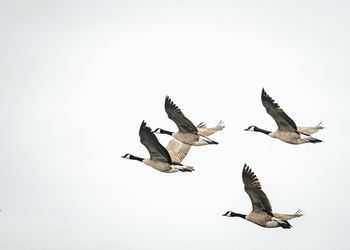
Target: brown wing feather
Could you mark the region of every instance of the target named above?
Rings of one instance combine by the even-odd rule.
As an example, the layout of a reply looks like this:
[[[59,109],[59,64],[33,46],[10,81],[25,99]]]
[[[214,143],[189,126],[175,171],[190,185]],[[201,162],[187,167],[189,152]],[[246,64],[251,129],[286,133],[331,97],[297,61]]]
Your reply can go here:
[[[191,147],[191,145],[183,143],[182,142],[175,139],[171,139],[168,143],[167,147],[166,148],[170,155],[173,162],[180,163],[181,163],[188,153]]]
[[[185,117],[178,106],[174,104],[172,100],[167,96],[166,95],[165,102],[165,110],[169,118],[170,119],[175,122],[180,132],[194,133],[198,132],[196,127],[190,120]]]
[[[278,129],[282,131],[293,131],[297,132],[297,127],[295,123],[279,106],[265,91],[263,88],[262,91],[261,98],[263,106],[266,108],[267,113],[272,116],[272,117],[278,125]]]
[[[198,134],[204,136],[209,136],[217,132],[218,131],[223,130],[225,127],[223,121],[220,121],[217,125],[216,127],[208,128],[207,128],[205,123],[203,123],[203,122],[198,125],[197,124]]]
[[[271,205],[266,195],[263,191],[261,187],[260,183],[257,177],[247,164],[245,164],[243,168],[242,175],[244,186],[245,191],[249,196],[251,200],[253,211],[263,211],[270,215],[272,215],[272,210]]]
[[[309,135],[313,134],[317,132],[321,129],[324,129],[324,127],[320,125],[323,123],[321,121],[317,126],[313,127],[307,127],[297,126],[297,129],[300,133]]]
[[[294,214],[285,214],[273,213],[273,216],[276,218],[283,220],[288,220],[302,216],[303,216],[302,212],[300,209]]]
[[[156,161],[166,162],[170,164],[172,164],[171,158],[168,151],[161,145],[156,136],[152,133],[150,128],[146,126],[146,122],[144,121],[143,121],[140,127],[139,132],[140,140],[142,144],[146,147],[149,153],[152,160],[158,160]]]

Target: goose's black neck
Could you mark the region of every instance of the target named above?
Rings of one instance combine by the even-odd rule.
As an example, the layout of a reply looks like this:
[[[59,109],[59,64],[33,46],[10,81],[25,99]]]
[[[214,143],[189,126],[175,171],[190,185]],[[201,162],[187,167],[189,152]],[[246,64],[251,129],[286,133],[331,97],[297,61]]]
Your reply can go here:
[[[268,131],[257,127],[254,127],[254,131],[263,133],[267,135],[268,135],[272,132],[270,131]]]
[[[144,158],[141,158],[136,156],[130,155],[130,159],[133,160],[137,160],[142,162]]]
[[[245,219],[246,217],[246,215],[238,213],[232,213],[231,217],[239,217]]]
[[[167,134],[171,136],[171,135],[174,133],[166,130],[161,129],[160,132],[162,134]]]

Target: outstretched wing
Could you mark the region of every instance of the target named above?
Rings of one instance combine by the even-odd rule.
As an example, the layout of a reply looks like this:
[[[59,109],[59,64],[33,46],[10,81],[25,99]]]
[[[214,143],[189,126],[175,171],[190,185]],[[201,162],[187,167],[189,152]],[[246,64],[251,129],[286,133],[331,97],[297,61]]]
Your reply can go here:
[[[271,205],[266,195],[263,191],[261,187],[260,183],[257,177],[247,164],[244,164],[243,170],[242,173],[242,177],[244,185],[244,189],[245,191],[249,196],[252,204],[253,210],[254,211],[260,211],[265,212],[270,215],[273,216],[272,214],[272,210]]]
[[[272,117],[278,125],[278,129],[282,131],[290,131],[297,132],[297,127],[295,123],[279,106],[265,91],[263,88],[262,91],[261,98],[263,106],[266,108],[267,113],[272,116]]]
[[[140,140],[142,144],[146,147],[149,153],[152,160],[158,160],[156,161],[166,162],[170,164],[172,164],[171,158],[168,152],[160,143],[156,137],[151,131],[151,129],[147,126],[145,121],[143,121],[140,127],[139,132]]]
[[[307,127],[297,126],[297,129],[300,133],[309,135],[313,134],[317,132],[321,129],[325,129],[324,128],[321,124],[323,123],[321,121],[317,126],[313,127]]]
[[[166,148],[170,155],[172,160],[172,162],[179,163],[181,163],[188,153],[191,147],[191,145],[183,143],[180,141],[175,139],[171,139],[168,143],[167,147]]]
[[[207,128],[205,123],[203,123],[203,122],[198,125],[197,124],[198,134],[204,136],[209,136],[217,132],[218,131],[223,130],[225,127],[223,121],[220,121],[216,126],[211,128]]]
[[[302,212],[299,208],[295,214],[285,214],[273,213],[273,216],[278,219],[284,220],[288,220],[302,216],[303,216]]]
[[[167,96],[166,95],[165,102],[165,110],[169,118],[170,119],[175,122],[180,132],[194,133],[198,132],[196,127],[190,120],[185,117],[178,106],[174,104],[172,100]]]

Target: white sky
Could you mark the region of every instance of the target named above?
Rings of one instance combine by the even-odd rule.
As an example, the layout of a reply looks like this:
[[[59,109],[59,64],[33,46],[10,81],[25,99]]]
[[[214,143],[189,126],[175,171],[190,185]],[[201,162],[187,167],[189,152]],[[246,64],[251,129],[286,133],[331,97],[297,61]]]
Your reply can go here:
[[[350,202],[348,198],[349,154],[347,127],[350,123],[349,115],[350,5],[348,1],[48,1],[27,1],[5,0],[0,3],[1,38],[0,77],[0,210],[0,250],[31,249],[263,249],[349,249],[348,233]],[[225,130],[211,137],[221,144],[192,148],[184,163],[197,168],[193,173],[164,174],[138,162],[125,160],[119,156],[129,153],[142,157],[148,157],[147,151],[139,141],[138,130],[143,119],[153,128],[176,129],[176,125],[167,119],[163,104],[167,93],[195,125],[203,121],[212,126],[222,119],[226,125]],[[260,180],[275,212],[292,213],[301,207],[306,216],[291,221],[292,230],[262,228],[239,218],[228,218],[220,215],[228,210],[243,213],[251,212],[250,200],[242,187],[241,172],[244,162],[249,164]],[[314,135],[326,143],[291,146],[262,134],[242,131],[252,124],[268,130],[277,129],[274,121],[265,111],[260,100],[262,86],[299,125],[312,126],[323,120],[326,129]],[[159,135],[160,141],[165,145],[171,137]]]

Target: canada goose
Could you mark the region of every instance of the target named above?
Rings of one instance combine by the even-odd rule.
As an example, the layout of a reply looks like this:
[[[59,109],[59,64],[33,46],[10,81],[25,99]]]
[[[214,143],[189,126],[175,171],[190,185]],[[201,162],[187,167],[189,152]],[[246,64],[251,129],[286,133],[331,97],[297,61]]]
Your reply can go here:
[[[309,135],[314,133],[323,128],[320,123],[314,127],[298,127],[295,123],[263,89],[262,90],[261,98],[263,106],[266,108],[266,112],[274,119],[278,126],[277,131],[273,132],[262,129],[255,126],[249,126],[245,131],[251,131],[260,132],[268,135],[271,137],[276,138],[290,144],[315,143],[323,142]]]
[[[192,167],[182,165],[181,162],[188,152],[190,148],[190,146],[175,141],[175,139],[169,141],[167,149],[162,146],[154,134],[152,133],[150,128],[146,126],[146,122],[144,120],[140,127],[139,132],[140,140],[142,144],[146,147],[150,155],[149,159],[137,157],[130,154],[125,154],[122,158],[140,161],[149,166],[159,171],[167,173],[172,173],[180,171],[185,172],[191,172],[195,169]]]
[[[244,185],[244,189],[250,198],[252,204],[253,210],[247,215],[236,213],[231,211],[227,211],[223,216],[232,217],[239,217],[245,219],[258,225],[264,227],[270,228],[281,227],[285,229],[293,227],[289,224],[288,220],[298,217],[302,216],[300,209],[294,214],[283,214],[273,213],[271,205],[266,195],[263,191],[261,187],[260,183],[258,179],[254,173],[247,164],[244,164],[242,173],[242,177]]]
[[[219,143],[212,140],[206,137],[224,128],[222,121],[214,128],[206,128],[205,124],[201,123],[197,127],[187,118],[183,114],[179,108],[173,102],[167,95],[165,101],[165,110],[169,118],[170,119],[175,122],[179,130],[178,132],[172,132],[158,128],[153,132],[160,134],[166,134],[170,135],[176,139],[186,144],[197,146],[201,146],[211,144],[217,144]]]

